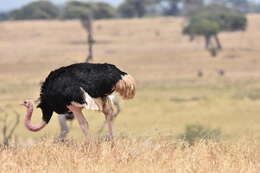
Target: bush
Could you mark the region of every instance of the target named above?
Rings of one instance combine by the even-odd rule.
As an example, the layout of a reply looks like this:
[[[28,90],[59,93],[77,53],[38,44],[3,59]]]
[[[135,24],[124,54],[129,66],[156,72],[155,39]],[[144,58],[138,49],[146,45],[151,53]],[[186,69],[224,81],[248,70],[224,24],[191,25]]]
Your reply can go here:
[[[201,140],[218,140],[220,136],[221,132],[219,129],[215,129],[203,127],[202,125],[197,124],[193,124],[191,125],[187,125],[184,133],[180,135],[179,136],[178,138],[183,140],[187,142],[191,145],[193,145],[196,141]]]
[[[19,9],[15,10],[13,10],[10,14],[11,19],[17,20],[32,19],[53,19],[58,17],[59,15],[59,8],[55,6],[55,5],[48,1],[36,1],[26,5]]]
[[[256,88],[254,89],[253,87],[252,89],[240,91],[233,96],[234,99],[248,99],[252,101],[255,101],[260,100],[260,89]]]

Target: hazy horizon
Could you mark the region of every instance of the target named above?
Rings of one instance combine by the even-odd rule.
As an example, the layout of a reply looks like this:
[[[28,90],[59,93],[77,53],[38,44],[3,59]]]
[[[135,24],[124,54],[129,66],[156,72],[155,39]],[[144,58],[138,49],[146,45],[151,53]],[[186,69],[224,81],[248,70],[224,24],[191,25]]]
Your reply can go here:
[[[0,12],[4,12],[15,9],[16,8],[18,8],[30,2],[35,1],[37,0],[9,0],[7,1],[0,1]],[[96,2],[100,1],[109,3],[114,6],[118,6],[120,3],[124,1],[125,0],[80,0],[83,1]],[[62,4],[66,2],[68,0],[48,0],[56,4]],[[260,0],[250,0],[251,2],[260,3]]]
[[[13,9],[18,8],[30,2],[34,1],[36,0],[9,0],[7,1],[0,1],[0,11],[8,11]],[[85,0],[86,1],[92,2],[96,2],[100,1],[109,3],[113,5],[114,6],[116,6],[120,4],[123,0]],[[68,0],[49,0],[52,2],[56,4],[62,4],[66,2]],[[83,1],[85,1],[83,0],[81,0]]]

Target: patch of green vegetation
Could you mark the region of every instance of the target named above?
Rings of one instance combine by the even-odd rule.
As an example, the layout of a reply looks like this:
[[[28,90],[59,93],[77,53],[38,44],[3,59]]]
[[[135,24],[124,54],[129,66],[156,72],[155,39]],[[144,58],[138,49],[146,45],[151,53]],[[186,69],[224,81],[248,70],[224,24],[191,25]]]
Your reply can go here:
[[[196,141],[201,140],[219,140],[221,133],[220,129],[205,127],[199,124],[190,124],[192,125],[187,125],[185,129],[185,132],[178,137],[178,138],[183,140],[187,142],[191,145],[193,145]]]
[[[174,97],[170,98],[170,102],[171,101],[178,103],[189,102],[194,102],[202,100],[206,100],[205,99],[204,97],[197,97],[185,98],[177,97]]]
[[[233,97],[235,99],[249,99],[253,101],[260,100],[260,89],[253,89],[249,90],[241,91],[240,92],[235,94]]]
[[[0,94],[4,94],[8,92],[8,89],[6,88],[0,88]]]

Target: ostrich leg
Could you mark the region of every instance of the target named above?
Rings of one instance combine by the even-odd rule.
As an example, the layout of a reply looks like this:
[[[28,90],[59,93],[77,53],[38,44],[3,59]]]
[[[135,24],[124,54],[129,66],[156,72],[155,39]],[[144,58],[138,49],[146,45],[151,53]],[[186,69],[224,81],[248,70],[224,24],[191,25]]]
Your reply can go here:
[[[105,103],[103,107],[103,111],[102,111],[105,115],[107,125],[108,129],[108,138],[109,140],[113,140],[113,130],[112,128],[114,115],[113,114],[113,108],[111,104],[111,101],[110,100],[106,98],[106,101],[103,103]]]
[[[78,121],[79,124],[86,138],[86,142],[88,143],[90,142],[90,138],[88,134],[89,126],[87,120],[85,119],[83,114],[82,111],[82,109],[84,108],[80,107],[74,105],[71,105],[67,106],[70,111],[73,112],[73,113]]]
[[[113,132],[112,128],[113,122],[113,111],[111,110],[107,110],[102,112],[105,114],[106,121],[108,128],[108,136],[109,138],[107,139],[112,140],[113,140]]]
[[[112,124],[120,112],[121,110],[121,109],[118,98],[116,96],[112,95],[110,96],[109,96],[111,100],[112,106],[113,104],[115,109],[116,107],[116,111],[115,112],[113,108],[113,110],[112,113],[113,111]],[[98,131],[99,134],[103,132],[104,128],[107,123],[106,119]]]
[[[65,141],[64,140],[69,132],[69,130],[66,120],[66,114],[60,114],[58,117],[59,122],[60,126],[60,134],[57,138],[57,140],[61,141]]]
[[[107,118],[106,119],[98,131],[98,132],[100,135],[103,131],[105,127],[108,122],[106,121],[108,121]],[[116,112],[112,111],[112,121],[111,119],[112,123],[113,123],[118,114],[118,112]],[[105,115],[107,117],[106,113],[104,112],[103,112]]]

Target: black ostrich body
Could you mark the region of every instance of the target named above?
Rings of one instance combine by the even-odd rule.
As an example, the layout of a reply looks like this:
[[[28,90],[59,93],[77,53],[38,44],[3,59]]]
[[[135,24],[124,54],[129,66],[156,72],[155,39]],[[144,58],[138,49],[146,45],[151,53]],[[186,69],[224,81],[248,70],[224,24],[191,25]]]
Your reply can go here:
[[[44,121],[48,123],[53,113],[62,114],[69,112],[67,106],[74,102],[81,104],[86,104],[84,96],[84,91],[88,93],[91,97],[96,98],[103,98],[108,96],[115,90],[115,86],[119,80],[121,80],[124,75],[127,75],[127,73],[121,71],[115,66],[111,64],[97,64],[83,63],[79,63],[68,66],[60,68],[51,72],[42,84],[41,89],[40,98],[40,102],[38,106],[41,108],[43,115],[42,117]]]

